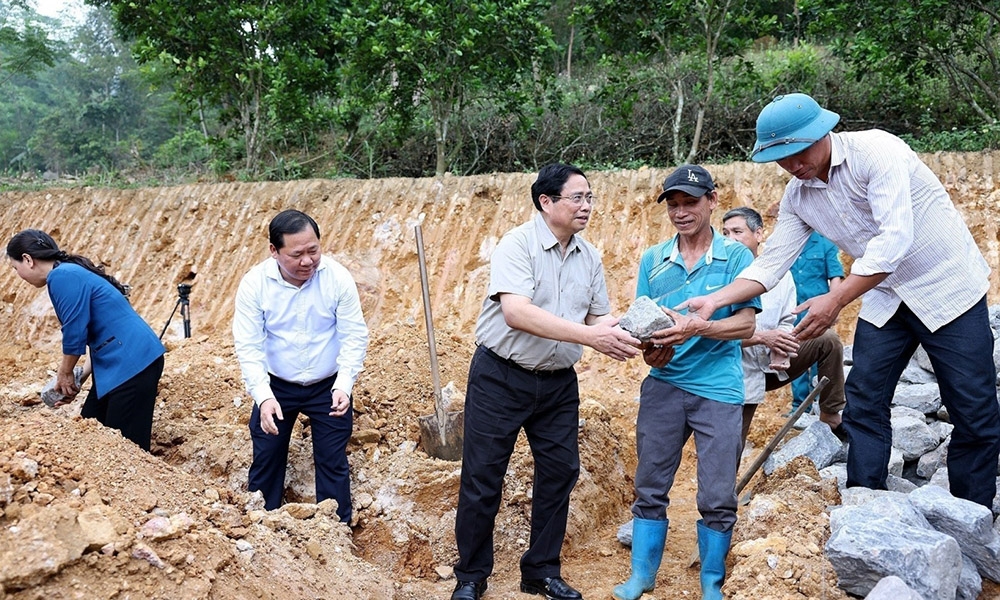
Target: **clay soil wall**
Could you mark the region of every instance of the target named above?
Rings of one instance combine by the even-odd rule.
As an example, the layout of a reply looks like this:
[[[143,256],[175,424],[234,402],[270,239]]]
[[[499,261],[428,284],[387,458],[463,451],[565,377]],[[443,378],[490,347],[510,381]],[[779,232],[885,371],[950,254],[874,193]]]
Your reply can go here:
[[[5,239],[27,226],[49,231],[66,251],[88,255],[133,288],[132,303],[158,333],[177,304],[177,283],[194,282],[190,307],[193,336],[228,336],[235,291],[242,274],[267,255],[266,223],[280,209],[297,208],[313,215],[321,226],[324,248],[353,271],[361,292],[366,317],[372,329],[400,320],[423,324],[419,276],[413,226],[421,223],[425,242],[435,326],[470,337],[487,282],[489,253],[504,232],[534,214],[528,191],[534,174],[497,174],[436,179],[312,180],[270,183],[226,183],[123,190],[83,188],[0,194],[0,227]],[[585,235],[603,253],[613,307],[623,312],[634,294],[636,266],[642,250],[674,233],[663,206],[654,201],[667,169],[595,172],[589,178],[599,200]],[[997,228],[998,190],[994,154],[941,154],[922,157],[945,183],[992,268],[991,302],[996,302],[1000,273],[1000,241]],[[40,349],[58,344],[58,327],[45,292],[22,283],[12,269],[0,270],[3,309],[0,313],[0,344],[28,343]],[[717,227],[723,211],[737,205],[750,205],[764,214],[770,229],[787,175],[773,164],[736,163],[710,166],[720,191],[720,206],[712,217]],[[849,343],[857,306],[852,306],[838,327]],[[174,315],[164,339],[178,339],[182,334],[180,315]]]

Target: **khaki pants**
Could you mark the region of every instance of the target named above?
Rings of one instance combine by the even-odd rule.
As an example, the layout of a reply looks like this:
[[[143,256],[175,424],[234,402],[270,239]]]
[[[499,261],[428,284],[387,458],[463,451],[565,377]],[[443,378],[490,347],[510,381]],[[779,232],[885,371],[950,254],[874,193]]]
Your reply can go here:
[[[845,382],[843,359],[843,345],[837,333],[831,329],[820,336],[801,343],[797,355],[790,359],[790,368],[786,371],[788,378],[781,381],[775,373],[766,373],[765,390],[770,391],[791,383],[795,379],[807,371],[812,364],[817,363],[819,377],[827,376],[829,382],[820,395],[818,404],[822,413],[839,413],[846,405],[844,388]]]

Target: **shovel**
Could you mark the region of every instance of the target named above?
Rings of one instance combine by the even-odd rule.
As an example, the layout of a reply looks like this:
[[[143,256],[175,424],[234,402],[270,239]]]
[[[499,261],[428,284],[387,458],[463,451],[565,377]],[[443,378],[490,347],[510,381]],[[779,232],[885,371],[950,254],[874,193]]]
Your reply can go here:
[[[433,329],[428,280],[421,229],[419,224],[415,228],[425,321],[429,345],[431,370],[435,402],[435,414],[418,417],[421,444],[428,455],[435,458],[452,461],[461,460],[464,436],[464,411],[449,412],[442,394],[434,333]]]
[[[791,414],[786,422],[767,444],[746,471],[739,479],[735,487],[735,494],[738,496],[777,447],[791,428],[795,425],[801,415],[809,409],[815,399],[829,382],[828,378],[823,375],[817,383],[816,387],[811,391],[796,410]],[[700,562],[700,556],[697,547],[691,557],[688,567],[692,567]]]

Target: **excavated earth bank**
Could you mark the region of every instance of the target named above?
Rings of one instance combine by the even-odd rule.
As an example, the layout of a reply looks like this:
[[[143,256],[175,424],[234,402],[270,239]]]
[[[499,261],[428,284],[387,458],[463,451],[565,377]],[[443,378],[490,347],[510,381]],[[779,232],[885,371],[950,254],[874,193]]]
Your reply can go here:
[[[456,557],[453,528],[460,465],[428,458],[419,445],[418,416],[434,412],[413,226],[421,222],[427,254],[441,379],[464,391],[475,320],[488,277],[488,258],[500,234],[534,214],[528,194],[532,173],[440,179],[324,180],[245,184],[209,184],[129,190],[58,189],[0,194],[3,241],[26,226],[49,230],[64,249],[92,257],[133,288],[133,306],[159,333],[177,302],[177,283],[194,281],[190,309],[193,337],[185,339],[178,314],[166,329],[168,353],[154,422],[152,455],[143,453],[115,433],[78,417],[79,403],[52,411],[39,402],[38,392],[57,364],[60,334],[47,294],[19,280],[11,268],[0,271],[0,599],[117,598],[447,598],[453,584],[450,568]],[[235,290],[242,273],[266,256],[266,223],[279,210],[292,207],[312,213],[322,228],[325,249],[348,267],[358,282],[372,337],[365,370],[356,388],[356,427],[350,450],[357,522],[351,527],[337,523],[328,504],[314,506],[309,428],[302,424],[294,438],[288,482],[290,506],[268,514],[258,509],[244,489],[251,450],[247,426],[251,404],[243,389],[229,331]],[[580,364],[582,473],[573,497],[562,573],[589,598],[610,597],[610,588],[628,575],[629,552],[614,539],[617,527],[628,518],[635,459],[633,428],[642,361],[620,364],[588,350]],[[733,599],[846,598],[821,550],[829,532],[826,508],[840,501],[835,485],[821,481],[809,462],[799,462],[751,485],[755,495],[769,495],[779,509],[738,525],[725,592]],[[633,296],[638,257],[644,248],[674,233],[663,208],[654,201],[667,169],[593,173],[590,181],[599,200],[586,235],[603,252],[613,306],[620,314]],[[990,303],[997,302],[1000,244],[997,227],[999,193],[992,154],[944,154],[923,157],[945,182],[993,269]],[[517,561],[526,544],[531,500],[531,460],[523,436],[512,460],[496,532],[497,566],[486,598],[519,599]],[[686,567],[694,545],[694,448],[689,444],[672,496],[669,544],[652,600],[698,598],[698,571]],[[722,198],[714,222],[731,206],[752,205],[772,222],[786,177],[775,165],[732,164],[712,167]],[[789,395],[779,391],[757,413],[745,466],[781,425]],[[857,304],[846,309],[837,331],[850,344]],[[986,581],[981,598],[998,598],[1000,587]]]

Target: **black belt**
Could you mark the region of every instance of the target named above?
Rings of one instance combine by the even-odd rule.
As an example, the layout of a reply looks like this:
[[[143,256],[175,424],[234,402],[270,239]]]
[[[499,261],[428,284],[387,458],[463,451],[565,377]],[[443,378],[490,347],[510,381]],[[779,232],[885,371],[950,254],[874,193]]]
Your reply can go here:
[[[530,369],[523,366],[511,359],[505,358],[483,345],[479,346],[486,354],[495,360],[519,371],[529,374],[538,376],[549,377],[563,375],[574,372],[574,368],[570,367],[552,370],[538,369]]]

